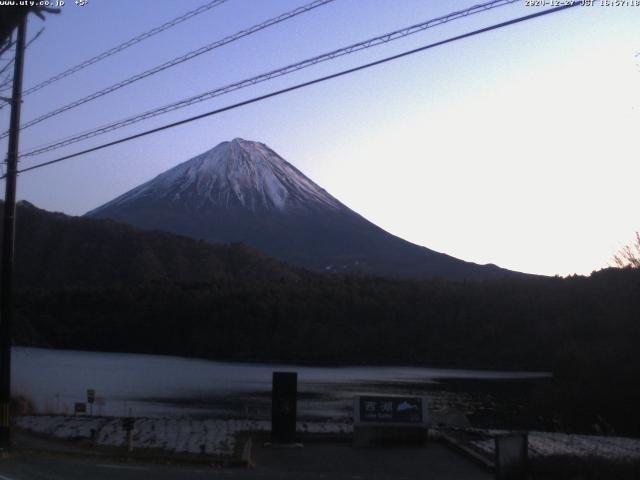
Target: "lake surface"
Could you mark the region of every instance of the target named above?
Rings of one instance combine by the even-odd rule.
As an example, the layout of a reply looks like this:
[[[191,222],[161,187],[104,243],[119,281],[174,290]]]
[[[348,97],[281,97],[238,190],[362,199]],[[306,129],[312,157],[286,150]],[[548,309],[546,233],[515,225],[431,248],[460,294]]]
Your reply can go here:
[[[32,403],[38,413],[73,413],[74,402],[86,402],[86,389],[94,389],[97,395],[93,413],[111,416],[133,415],[138,416],[176,416],[269,417],[272,371],[294,371],[298,373],[299,409],[302,418],[348,418],[354,395],[375,393],[388,394],[422,395],[444,379],[467,379],[493,381],[511,381],[533,380],[550,377],[546,372],[512,372],[411,367],[357,366],[319,367],[266,364],[229,363],[177,357],[134,354],[91,352],[14,347],[12,353],[12,387],[14,395],[22,395]]]

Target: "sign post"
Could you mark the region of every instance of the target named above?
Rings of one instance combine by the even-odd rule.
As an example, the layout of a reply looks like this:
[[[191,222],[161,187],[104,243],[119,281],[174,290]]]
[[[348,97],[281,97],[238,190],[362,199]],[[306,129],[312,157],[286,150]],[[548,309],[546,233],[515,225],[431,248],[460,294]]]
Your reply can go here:
[[[127,448],[128,452],[133,452],[133,433],[135,421],[135,418],[131,417],[123,417],[122,420],[122,426],[123,430],[127,433]]]
[[[92,417],[93,413],[93,404],[95,400],[95,390],[93,389],[87,389],[87,402],[90,406],[90,414]]]

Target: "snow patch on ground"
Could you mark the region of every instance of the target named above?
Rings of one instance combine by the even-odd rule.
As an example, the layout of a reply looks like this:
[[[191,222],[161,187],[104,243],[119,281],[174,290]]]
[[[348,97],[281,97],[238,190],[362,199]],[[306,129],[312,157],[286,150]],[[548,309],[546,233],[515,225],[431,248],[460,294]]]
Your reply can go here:
[[[178,418],[136,418],[133,432],[134,448],[160,449],[174,452],[204,454],[226,457],[233,455],[238,433],[249,431],[270,431],[270,421],[262,420],[230,419],[225,420]],[[22,429],[63,439],[92,439],[98,445],[119,447],[126,445],[127,435],[122,426],[122,419],[109,417],[31,415],[16,417],[15,425]],[[298,422],[297,429],[303,433],[349,433],[353,430],[351,424],[330,422]]]
[[[264,432],[270,430],[270,420],[230,419],[156,418],[135,418],[134,431],[134,448],[160,449],[172,452],[202,454],[224,457],[234,456],[238,434],[242,432]],[[533,431],[529,433],[529,455],[533,457],[560,456],[583,457],[598,457],[613,460],[640,460],[640,439],[617,437],[582,435]],[[32,415],[16,417],[15,424],[22,429],[62,439],[92,439],[96,445],[121,447],[126,445],[127,433],[122,429],[122,418],[54,415]],[[353,427],[350,423],[327,421],[323,422],[298,422],[297,429],[300,433],[336,434],[353,433]],[[494,456],[494,436],[508,432],[501,430],[472,430],[479,439],[470,441],[471,445],[490,456]]]
[[[640,460],[640,439],[617,437],[572,434],[532,431],[528,435],[529,455],[533,457],[559,456],[582,457],[598,457],[611,460]],[[471,441],[474,446],[493,457],[495,446],[493,436],[507,431],[492,430],[483,432],[488,435],[484,439]]]

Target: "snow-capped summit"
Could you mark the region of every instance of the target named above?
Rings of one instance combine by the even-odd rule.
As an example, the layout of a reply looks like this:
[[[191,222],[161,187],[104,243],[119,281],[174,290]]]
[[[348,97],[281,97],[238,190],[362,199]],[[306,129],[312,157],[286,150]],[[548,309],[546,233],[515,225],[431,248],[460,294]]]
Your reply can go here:
[[[262,143],[235,138],[231,141],[221,143],[214,148],[195,157],[165,172],[148,182],[132,190],[99,208],[89,213],[89,215],[99,214],[100,210],[124,205],[143,198],[156,200],[187,203],[195,210],[212,206],[229,207],[240,206],[255,212],[265,210],[276,210],[283,211],[293,208],[344,208],[339,202],[280,156]]]
[[[412,277],[484,278],[497,277],[514,273],[491,265],[479,265],[463,261],[408,242],[381,229],[342,204],[263,143],[238,139],[226,142],[167,171],[87,214],[92,217],[113,219],[145,229],[162,230],[212,242],[244,242],[270,255],[300,266],[321,271],[350,271]]]

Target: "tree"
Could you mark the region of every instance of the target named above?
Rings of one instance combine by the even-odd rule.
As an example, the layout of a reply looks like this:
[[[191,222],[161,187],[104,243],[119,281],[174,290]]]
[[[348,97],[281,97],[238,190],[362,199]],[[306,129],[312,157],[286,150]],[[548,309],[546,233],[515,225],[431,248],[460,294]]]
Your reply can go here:
[[[640,233],[636,232],[636,238],[633,243],[622,248],[613,258],[613,260],[616,266],[622,268],[627,267],[636,268],[640,268]]]

